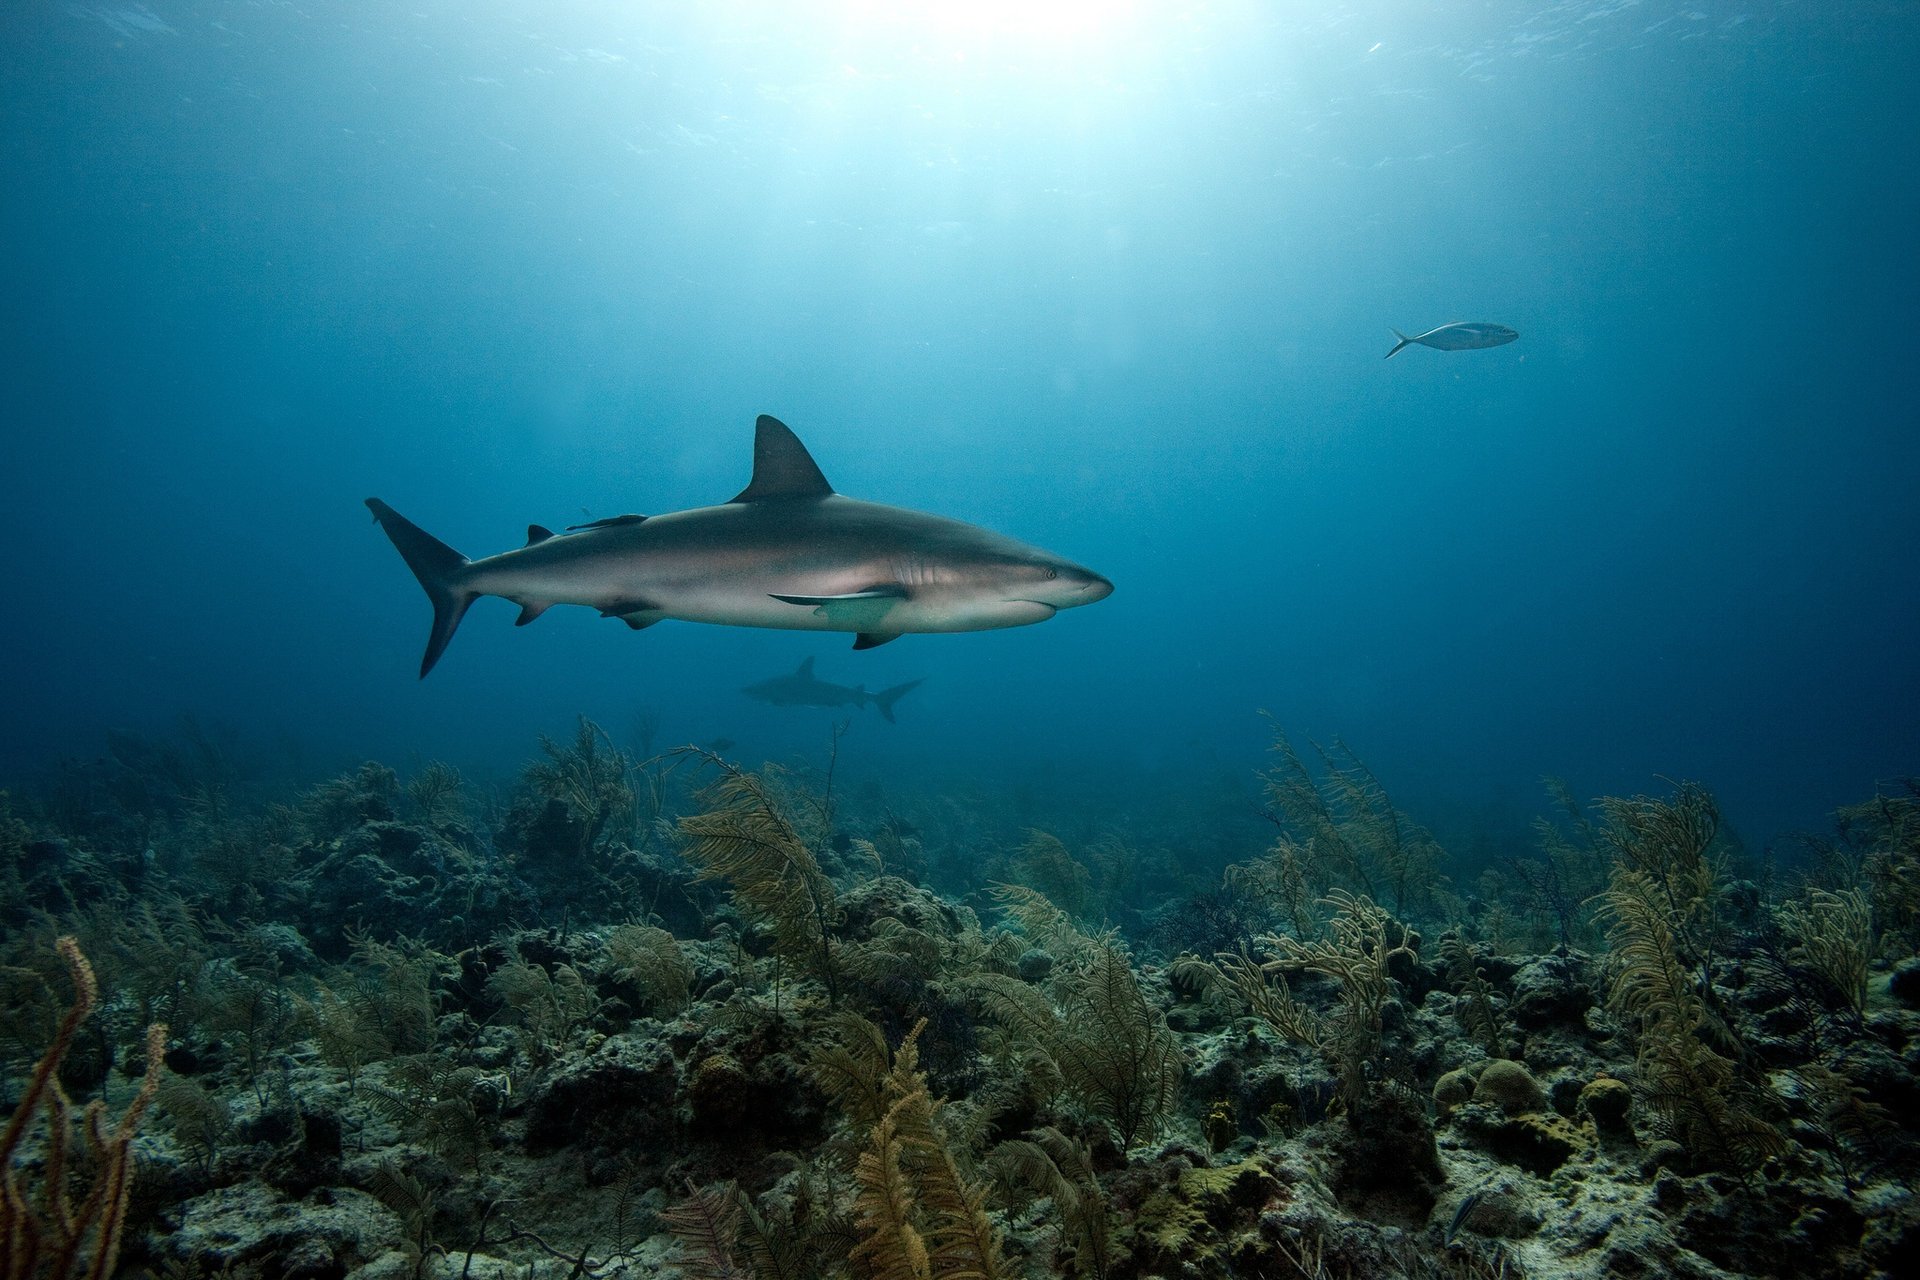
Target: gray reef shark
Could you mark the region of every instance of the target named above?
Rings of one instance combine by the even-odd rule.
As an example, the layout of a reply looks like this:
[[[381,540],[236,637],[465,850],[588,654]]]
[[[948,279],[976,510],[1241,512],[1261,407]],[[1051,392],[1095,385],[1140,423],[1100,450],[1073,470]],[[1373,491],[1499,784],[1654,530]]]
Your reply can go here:
[[[1424,333],[1409,337],[1396,329],[1391,330],[1399,341],[1384,357],[1390,359],[1408,344],[1419,344],[1445,351],[1452,351],[1490,348],[1515,341],[1520,335],[1517,331],[1505,325],[1485,322],[1455,322],[1439,326]]]
[[[802,706],[829,707],[874,705],[888,723],[894,723],[893,706],[896,701],[924,681],[917,679],[876,692],[869,692],[862,686],[846,686],[819,679],[814,674],[814,658],[810,656],[802,661],[794,672],[755,683],[741,690],[748,697],[777,706]]]
[[[667,618],[727,625],[856,632],[855,649],[871,648],[908,633],[964,632],[1027,625],[1111,595],[1111,581],[1073,562],[977,526],[932,514],[854,499],[835,493],[800,440],[781,422],[764,414],[757,419],[752,481],[726,504],[649,516],[621,515],[573,527],[562,534],[531,524],[525,547],[471,561],[372,497],[365,502],[431,599],[435,616],[419,674],[430,672],[474,599],[498,595],[521,606],[516,625],[526,625],[554,604],[579,604],[640,629]]]

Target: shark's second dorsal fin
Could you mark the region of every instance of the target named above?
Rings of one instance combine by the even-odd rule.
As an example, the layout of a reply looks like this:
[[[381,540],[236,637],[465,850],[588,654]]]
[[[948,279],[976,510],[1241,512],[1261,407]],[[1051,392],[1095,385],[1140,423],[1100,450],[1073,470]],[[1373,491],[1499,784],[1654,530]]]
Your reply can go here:
[[[802,661],[796,671],[796,676],[810,680],[813,676],[814,657],[810,656]]]
[[[527,546],[532,546],[550,539],[555,536],[551,530],[538,524],[529,524],[527,531]]]
[[[757,418],[753,473],[751,484],[731,501],[743,503],[791,499],[811,499],[831,496],[833,490],[800,440],[785,424],[767,414]]]

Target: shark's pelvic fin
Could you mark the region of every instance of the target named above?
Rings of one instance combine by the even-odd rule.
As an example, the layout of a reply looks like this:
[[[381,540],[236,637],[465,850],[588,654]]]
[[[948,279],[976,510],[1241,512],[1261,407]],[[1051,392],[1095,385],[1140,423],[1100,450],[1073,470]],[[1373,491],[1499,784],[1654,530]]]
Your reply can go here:
[[[800,440],[785,424],[767,414],[757,418],[753,476],[749,485],[731,500],[736,504],[788,499],[815,499],[830,496],[833,490]]]
[[[539,617],[551,606],[551,602],[522,602],[521,612],[515,621],[515,627],[527,625]]]
[[[657,606],[650,602],[639,600],[623,600],[602,607],[598,610],[603,618],[619,617],[623,619],[632,614],[658,614]]]
[[[432,628],[419,671],[423,679],[436,663],[478,593],[461,586],[458,579],[469,562],[464,556],[416,526],[376,497],[365,502],[430,598],[434,613]]]
[[[857,651],[878,647],[899,638],[900,633],[880,633],[862,632],[857,634],[853,649]]]

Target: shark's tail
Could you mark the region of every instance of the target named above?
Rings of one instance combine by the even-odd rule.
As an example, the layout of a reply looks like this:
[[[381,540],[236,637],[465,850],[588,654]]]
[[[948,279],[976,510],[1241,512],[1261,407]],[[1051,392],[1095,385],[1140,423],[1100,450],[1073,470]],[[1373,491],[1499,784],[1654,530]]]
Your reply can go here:
[[[1389,330],[1394,333],[1399,342],[1388,352],[1384,358],[1390,359],[1399,351],[1413,341],[1394,327]]]
[[[896,701],[922,683],[924,679],[918,679],[869,694],[869,699],[887,722],[894,723],[893,706]]]
[[[365,502],[429,596],[434,613],[432,628],[420,669],[422,679],[433,668],[478,593],[459,585],[459,574],[469,562],[464,556],[418,527],[380,500],[372,497]]]

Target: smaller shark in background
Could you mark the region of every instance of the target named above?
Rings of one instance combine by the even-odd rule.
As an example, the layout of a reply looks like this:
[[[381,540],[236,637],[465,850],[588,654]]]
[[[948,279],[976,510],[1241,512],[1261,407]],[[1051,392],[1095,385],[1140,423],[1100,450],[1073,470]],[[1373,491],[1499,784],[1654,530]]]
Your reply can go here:
[[[1392,328],[1398,342],[1385,356],[1390,359],[1407,345],[1418,343],[1439,350],[1450,351],[1490,348],[1515,341],[1520,336],[1517,331],[1505,325],[1485,322],[1453,322],[1410,337]]]
[[[808,656],[792,674],[774,677],[745,687],[742,692],[749,697],[777,706],[808,706],[829,707],[874,705],[888,723],[894,723],[893,703],[924,681],[917,679],[876,692],[869,692],[862,686],[850,687],[818,679],[814,674],[814,658]]]

